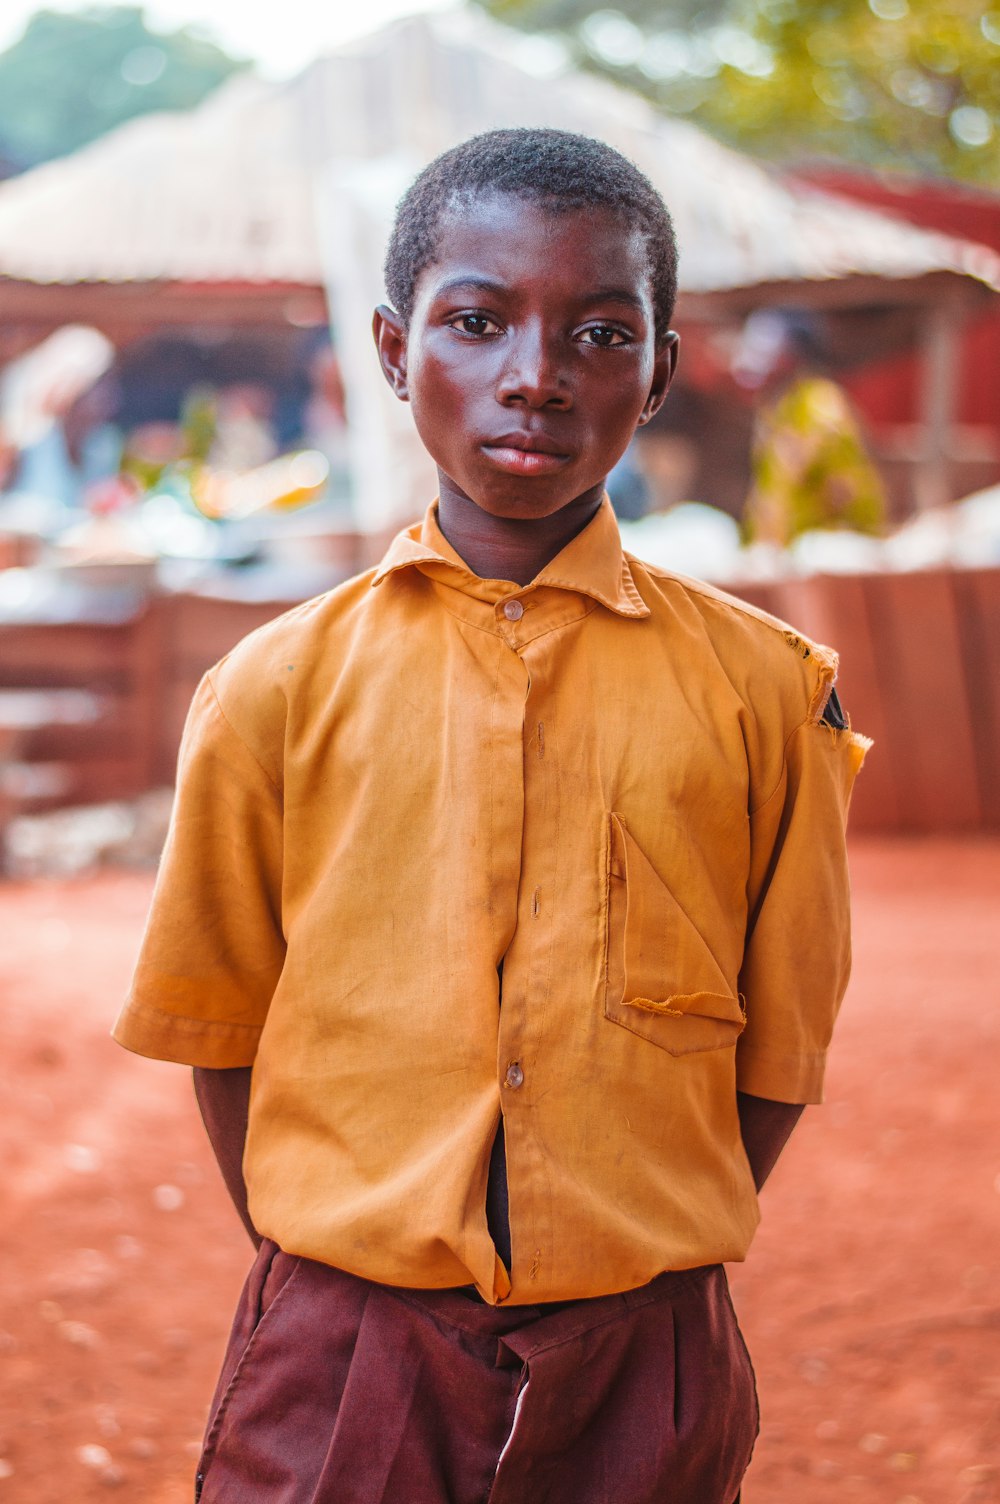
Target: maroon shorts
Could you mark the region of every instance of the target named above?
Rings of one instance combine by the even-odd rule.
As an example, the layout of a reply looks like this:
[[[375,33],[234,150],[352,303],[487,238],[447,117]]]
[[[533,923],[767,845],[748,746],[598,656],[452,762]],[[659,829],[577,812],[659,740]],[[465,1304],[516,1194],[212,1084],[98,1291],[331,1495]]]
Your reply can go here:
[[[459,1291],[415,1291],[377,1285],[327,1266],[286,1254],[265,1241],[244,1288],[213,1406],[198,1474],[200,1504],[734,1504],[757,1435],[758,1415],[753,1373],[720,1265],[665,1275],[635,1292],[545,1306],[491,1308]]]

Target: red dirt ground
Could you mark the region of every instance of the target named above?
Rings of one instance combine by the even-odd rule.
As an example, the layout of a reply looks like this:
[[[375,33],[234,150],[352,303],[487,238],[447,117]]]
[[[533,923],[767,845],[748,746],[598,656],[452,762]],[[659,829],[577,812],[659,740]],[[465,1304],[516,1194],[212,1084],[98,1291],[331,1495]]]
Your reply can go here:
[[[758,1371],[765,1427],[744,1493],[745,1504],[981,1504],[1000,1500],[1000,903],[1000,843],[923,841],[855,844],[856,963],[829,1074],[827,1105],[809,1111],[764,1195],[764,1222],[747,1265],[731,1271],[735,1297]],[[8,1073],[0,1135],[7,1213],[0,1243],[0,1504],[87,1504],[116,1494],[144,1504],[187,1504],[201,1425],[250,1249],[224,1197],[199,1126],[186,1071],[130,1057],[109,1042],[106,1032],[127,979],[150,889],[148,875],[105,873],[88,879],[9,885],[1,889],[0,1052]]]

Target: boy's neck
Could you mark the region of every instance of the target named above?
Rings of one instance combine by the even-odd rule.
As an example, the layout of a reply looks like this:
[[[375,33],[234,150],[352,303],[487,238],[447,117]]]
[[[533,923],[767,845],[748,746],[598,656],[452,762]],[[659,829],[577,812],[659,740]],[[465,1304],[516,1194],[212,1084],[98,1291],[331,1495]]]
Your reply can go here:
[[[498,517],[484,511],[466,496],[448,485],[442,475],[437,520],[444,536],[472,571],[482,578],[510,580],[522,586],[529,584],[562,549],[593,519],[601,504],[604,493],[603,484],[591,489],[551,515],[528,519],[510,519]]]

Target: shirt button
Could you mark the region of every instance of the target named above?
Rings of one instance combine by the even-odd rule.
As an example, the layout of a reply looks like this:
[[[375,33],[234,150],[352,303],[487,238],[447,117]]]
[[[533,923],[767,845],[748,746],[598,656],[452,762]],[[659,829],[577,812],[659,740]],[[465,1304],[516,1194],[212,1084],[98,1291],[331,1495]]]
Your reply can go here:
[[[519,1063],[515,1061],[509,1064],[506,1072],[505,1081],[505,1085],[513,1089],[517,1089],[523,1084],[524,1078],[524,1073]]]
[[[520,620],[524,612],[524,608],[522,602],[518,600],[508,600],[503,607],[504,614],[509,621],[516,621]]]

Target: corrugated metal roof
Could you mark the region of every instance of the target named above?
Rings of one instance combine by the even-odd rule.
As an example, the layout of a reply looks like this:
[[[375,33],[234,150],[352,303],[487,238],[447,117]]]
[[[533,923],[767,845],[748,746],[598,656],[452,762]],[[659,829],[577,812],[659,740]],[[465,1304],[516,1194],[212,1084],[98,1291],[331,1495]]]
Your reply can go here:
[[[240,76],[189,114],[148,116],[129,123],[76,154],[0,186],[0,276],[39,283],[181,281],[322,283],[315,192],[330,164],[402,157],[416,165],[458,140],[498,125],[545,124],[602,136],[635,160],[661,190],[675,217],[681,249],[681,290],[695,295],[761,285],[874,277],[904,282],[941,272],[1000,286],[1000,258],[986,248],[922,231],[822,193],[784,184],[774,172],[721,145],[689,123],[663,118],[638,97],[588,75],[539,73],[530,40],[470,13],[409,18],[328,55],[286,86]]]

